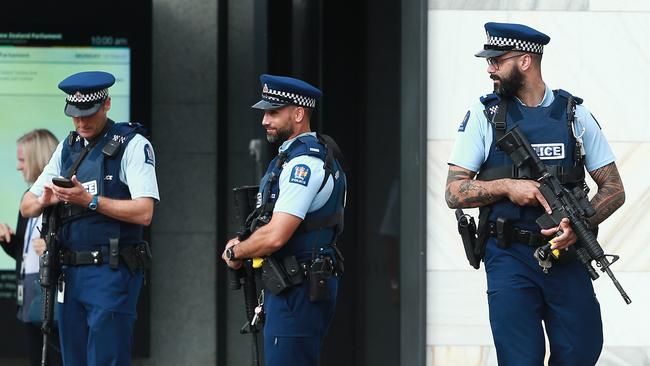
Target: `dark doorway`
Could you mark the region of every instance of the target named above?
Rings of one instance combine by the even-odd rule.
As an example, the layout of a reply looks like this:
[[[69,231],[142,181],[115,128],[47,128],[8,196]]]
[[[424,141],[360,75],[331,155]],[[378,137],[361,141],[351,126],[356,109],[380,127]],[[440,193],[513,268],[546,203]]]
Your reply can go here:
[[[220,171],[226,172],[219,188],[221,217],[233,217],[230,190],[233,186],[254,183],[249,168],[253,166],[247,151],[249,140],[264,137],[260,126],[261,116],[248,108],[259,96],[258,74],[263,73],[289,75],[306,80],[322,89],[324,96],[311,129],[333,136],[343,150],[350,168],[345,230],[339,244],[346,259],[346,270],[341,285],[335,318],[324,344],[321,365],[398,365],[400,361],[399,243],[400,231],[400,50],[401,4],[385,0],[351,2],[345,6],[322,0],[283,0],[247,2],[221,0],[220,5],[221,19],[219,96]],[[219,307],[226,308],[218,325],[218,364],[250,365],[250,346],[248,340],[237,334],[244,319],[240,292],[227,292],[224,279],[219,279]],[[230,218],[228,228],[222,228],[222,237],[231,234],[236,227]],[[269,150],[267,160],[277,152]]]

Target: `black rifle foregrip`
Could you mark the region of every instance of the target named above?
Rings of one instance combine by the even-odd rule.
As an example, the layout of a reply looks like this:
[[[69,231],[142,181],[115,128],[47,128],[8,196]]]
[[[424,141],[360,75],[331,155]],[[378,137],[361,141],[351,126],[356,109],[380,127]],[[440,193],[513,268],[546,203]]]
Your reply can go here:
[[[241,288],[241,280],[240,282],[241,275],[239,270],[236,270],[232,268],[228,267],[227,270],[227,277],[228,285],[229,289],[233,290],[237,290]]]
[[[589,255],[584,247],[578,247],[576,250],[576,255],[578,259],[583,265],[592,280],[595,280],[599,278],[599,275],[595,270],[591,264],[591,259]]]
[[[578,218],[574,218],[571,221],[571,225],[579,240],[581,245],[585,248],[592,259],[597,260],[605,256],[604,252],[601,246],[598,242],[595,235],[587,226],[583,221]]]
[[[246,315],[249,322],[252,322],[253,318],[255,314],[254,310],[257,305],[257,292],[255,280],[255,276],[253,270],[251,261],[247,260],[243,265],[244,277],[244,283],[243,285]],[[253,326],[251,323],[251,329]]]

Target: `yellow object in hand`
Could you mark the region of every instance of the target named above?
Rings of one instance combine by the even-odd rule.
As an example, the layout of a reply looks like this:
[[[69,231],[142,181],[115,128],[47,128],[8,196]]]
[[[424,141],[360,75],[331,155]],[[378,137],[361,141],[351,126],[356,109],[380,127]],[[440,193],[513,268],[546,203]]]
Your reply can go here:
[[[258,269],[256,268],[261,268],[264,261],[264,259],[259,257],[257,257],[252,259],[252,267]]]
[[[558,249],[552,249],[551,254],[555,259],[558,259],[560,256],[560,250]],[[554,238],[549,241],[549,242],[552,246],[555,245]]]

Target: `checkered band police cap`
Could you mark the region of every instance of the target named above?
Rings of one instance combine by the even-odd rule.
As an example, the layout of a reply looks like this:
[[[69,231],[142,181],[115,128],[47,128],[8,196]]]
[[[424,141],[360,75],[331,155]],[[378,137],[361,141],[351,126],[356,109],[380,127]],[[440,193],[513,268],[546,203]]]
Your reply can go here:
[[[87,94],[83,94],[78,91],[73,94],[67,96],[66,98],[67,102],[74,103],[90,103],[99,101],[103,101],[108,95],[108,89],[103,89],[98,91],[89,93]]]
[[[91,71],[89,72],[82,72],[71,75],[59,83],[58,87],[67,94],[66,101],[66,105],[63,112],[70,117],[86,117],[94,114],[101,108],[102,104],[108,96],[108,88],[115,83],[115,77],[110,73],[99,71]]]
[[[519,51],[528,53],[543,54],[544,45],[548,44],[550,40],[549,36],[525,25],[510,23],[498,23],[490,22],[485,24],[485,29],[487,36],[487,42],[484,46],[483,50],[479,51],[475,56],[480,57],[497,57],[509,51]]]
[[[531,42],[518,39],[490,36],[488,33],[488,39],[487,44],[491,46],[495,46],[499,48],[503,48],[512,47],[511,51],[512,50],[521,51],[529,53],[543,54],[543,45],[541,44]]]
[[[315,108],[316,104],[316,98],[309,97],[302,95],[294,93],[279,90],[269,89],[267,84],[263,86],[262,98],[271,101],[283,103],[288,104],[294,104],[298,106],[306,107],[311,108]]]
[[[261,100],[251,107],[257,109],[277,109],[287,105],[294,105],[309,108],[316,108],[317,100],[322,96],[322,92],[317,88],[301,80],[284,76],[278,76],[262,74],[260,80],[262,87]]]

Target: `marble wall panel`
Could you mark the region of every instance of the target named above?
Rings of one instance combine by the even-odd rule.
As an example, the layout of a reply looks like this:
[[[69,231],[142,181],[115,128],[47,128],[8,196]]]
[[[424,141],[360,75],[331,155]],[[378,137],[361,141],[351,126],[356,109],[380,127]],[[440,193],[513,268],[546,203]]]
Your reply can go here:
[[[427,346],[426,363],[427,366],[450,366],[455,365],[478,366],[498,366],[496,352],[493,346]]]
[[[427,272],[427,343],[435,345],[491,345],[492,341],[489,323],[487,299],[486,292],[487,288],[484,270],[467,269],[455,271],[443,271],[439,270]],[[647,290],[647,284],[650,279],[650,273],[640,272],[615,272],[616,276],[632,300],[632,304],[626,305],[616,290],[608,276],[603,273],[594,283],[594,288],[600,303],[605,337],[604,342],[605,346],[650,346],[650,332],[646,331],[650,320],[647,310],[650,306],[650,294]]]
[[[589,0],[589,7],[588,5],[590,11],[606,11],[610,12],[614,11],[629,12],[650,12],[650,3],[646,0],[619,0],[615,1],[607,0]]]
[[[590,4],[589,0],[544,0],[540,1],[520,0],[465,0],[461,1],[455,0],[429,0],[428,5],[428,9],[439,10],[540,10],[563,11],[583,11],[588,10]]]
[[[617,158],[617,166],[626,191],[626,202],[621,208],[601,224],[598,238],[606,252],[620,255],[621,259],[613,267],[615,271],[633,271],[650,272],[650,250],[648,250],[650,219],[650,171],[647,167],[647,161],[650,154],[650,142],[613,142],[612,148]],[[595,183],[588,183],[591,187],[595,187]]]
[[[446,207],[444,195],[448,159],[457,127],[469,105],[492,87],[483,61],[472,56],[484,42],[483,22],[503,21],[524,23],[543,30],[551,36],[552,40],[544,55],[544,78],[552,88],[562,87],[586,99],[586,106],[596,115],[617,157],[617,164],[626,189],[627,203],[600,226],[599,240],[607,253],[619,254],[622,258],[611,268],[634,302],[626,306],[605,273],[593,284],[602,309],[605,337],[605,347],[598,364],[607,366],[650,365],[650,333],[646,329],[650,321],[646,308],[650,308],[650,293],[646,290],[650,279],[650,250],[646,249],[647,234],[644,229],[650,227],[650,174],[646,161],[650,153],[650,129],[646,128],[649,119],[636,107],[650,104],[650,31],[647,26],[650,16],[642,3],[633,1],[609,2],[591,0],[589,12],[513,11],[506,0],[488,2],[508,11],[429,10],[429,99],[427,228],[427,365],[496,365],[487,312],[484,270],[472,270],[467,263],[456,228],[453,211]],[[444,5],[445,1],[429,1],[430,9],[477,9],[473,1],[457,2],[457,7]],[[610,47],[616,52],[596,52]],[[469,210],[476,217],[476,210]]]
[[[426,352],[426,365],[431,366],[454,366],[458,365],[477,366],[498,366],[496,354],[494,347],[488,346],[428,346]],[[598,366],[646,366],[650,365],[650,347],[604,347],[598,362]]]
[[[594,114],[612,141],[650,141],[650,129],[646,128],[648,117],[637,107],[650,104],[650,29],[646,26],[650,21],[650,12],[561,12],[539,11],[441,11],[429,11],[428,67],[429,89],[428,99],[429,139],[452,139],[458,125],[470,105],[477,102],[481,95],[491,91],[492,84],[486,72],[487,66],[483,60],[473,57],[485,41],[483,24],[488,21],[503,21],[524,23],[545,31],[551,38],[551,42],[545,49],[543,64],[544,79],[551,88],[563,88],[585,99],[585,104]]]
[[[650,2],[643,0],[619,0],[615,1],[607,0],[543,0],[539,1],[519,0],[428,0],[428,8],[431,10],[452,10],[483,11],[493,11],[497,10],[518,11],[534,10],[543,11],[581,11],[604,12],[646,12],[650,11]]]
[[[487,290],[484,270],[473,270],[444,271],[428,271],[427,276],[427,344],[454,346],[473,345],[489,346],[493,344],[489,322],[486,290]]]

